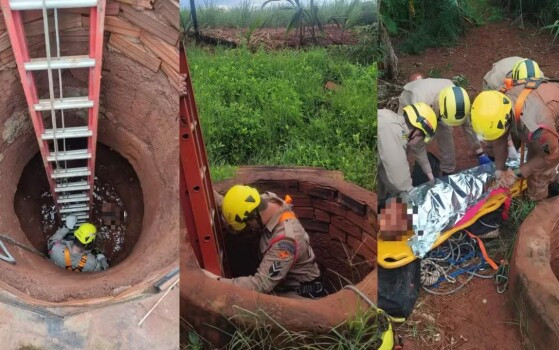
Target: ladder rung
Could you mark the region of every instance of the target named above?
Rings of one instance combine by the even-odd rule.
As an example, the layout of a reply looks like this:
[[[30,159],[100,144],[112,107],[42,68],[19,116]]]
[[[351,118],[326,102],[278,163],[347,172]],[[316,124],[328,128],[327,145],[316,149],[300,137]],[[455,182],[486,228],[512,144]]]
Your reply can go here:
[[[77,177],[88,176],[92,173],[91,172],[88,167],[78,167],[78,168],[56,169],[53,171],[52,176],[53,179],[62,178]]]
[[[50,152],[50,153],[47,157],[47,161],[51,162],[56,160],[61,161],[78,160],[91,158],[91,154],[87,149],[83,149],[81,150],[72,150],[64,152],[60,152],[60,150],[57,154],[56,153],[57,157],[55,157],[55,152]]]
[[[54,110],[72,109],[89,108],[93,107],[94,102],[90,100],[86,95],[81,97],[70,97],[62,99],[55,99],[54,104]],[[49,99],[41,99],[38,104],[35,104],[34,107],[36,111],[51,111],[51,103]]]
[[[70,203],[77,202],[88,202],[90,198],[88,195],[84,194],[75,194],[71,195],[59,196],[57,202],[60,204]]]
[[[51,9],[56,8],[73,8],[92,7],[97,6],[97,0],[45,0],[45,4],[47,8]],[[13,10],[38,10],[43,8],[43,0],[10,0],[10,8]]]
[[[80,220],[87,220],[89,217],[89,215],[79,215],[75,217],[77,218],[75,219]],[[64,216],[63,218],[62,216],[62,221],[65,221],[66,220],[66,216]],[[76,223],[78,223],[77,221]]]
[[[95,66],[95,59],[91,58],[86,55],[82,55],[78,56],[69,56],[51,59],[50,64],[50,68],[54,69],[86,68],[93,67]],[[34,58],[28,62],[24,63],[25,70],[27,71],[48,70],[48,62],[46,58]]]
[[[88,182],[84,181],[80,181],[80,182],[69,183],[65,184],[57,184],[55,187],[55,192],[59,192],[76,191],[82,191],[89,190],[90,186]]]
[[[91,137],[94,133],[86,126],[81,127],[72,127],[60,128],[56,130],[56,139],[76,138],[87,137]],[[46,129],[42,136],[42,140],[51,140],[55,139],[54,129]]]
[[[79,204],[81,205],[72,205],[64,207],[63,206],[60,210],[60,213],[69,213],[82,212],[86,212],[90,209],[89,208],[87,205],[83,205]]]

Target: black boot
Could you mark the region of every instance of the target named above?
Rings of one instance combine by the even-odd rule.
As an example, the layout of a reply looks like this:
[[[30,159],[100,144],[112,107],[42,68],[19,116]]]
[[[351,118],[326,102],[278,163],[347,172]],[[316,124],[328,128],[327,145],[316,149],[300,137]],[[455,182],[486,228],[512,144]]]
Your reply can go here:
[[[559,183],[555,182],[554,182],[548,185],[548,197],[546,198],[550,198],[559,195]]]

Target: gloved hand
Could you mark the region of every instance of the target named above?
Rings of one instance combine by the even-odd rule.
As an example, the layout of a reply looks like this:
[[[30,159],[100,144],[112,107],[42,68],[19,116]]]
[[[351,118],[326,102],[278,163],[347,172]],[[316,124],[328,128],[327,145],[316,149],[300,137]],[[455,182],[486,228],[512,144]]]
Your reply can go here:
[[[202,269],[202,270],[206,276],[207,276],[213,279],[217,280],[220,276],[218,276],[209,271],[208,271],[204,269]]]
[[[518,178],[512,169],[508,169],[507,171],[503,172],[497,181],[497,185],[500,187],[508,188],[512,187]]]
[[[66,227],[71,230],[72,229],[73,229],[76,223],[77,219],[78,218],[74,215],[70,215],[66,217]]]
[[[488,155],[487,155],[484,153],[478,157],[478,165],[480,165],[487,164],[491,162],[491,160]]]
[[[107,259],[103,254],[99,254],[96,256],[96,260],[100,263],[102,271],[103,270],[105,270],[109,268],[108,261],[107,263]]]

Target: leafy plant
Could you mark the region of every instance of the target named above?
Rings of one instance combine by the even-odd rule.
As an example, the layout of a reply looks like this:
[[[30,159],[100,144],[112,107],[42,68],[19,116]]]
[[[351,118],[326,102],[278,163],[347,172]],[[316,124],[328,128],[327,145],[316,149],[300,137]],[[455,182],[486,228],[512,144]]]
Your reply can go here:
[[[316,166],[342,171],[347,179],[369,189],[374,189],[376,179],[374,145],[376,141],[376,83],[377,68],[371,65],[364,66],[350,62],[347,57],[333,54],[322,48],[303,51],[276,51],[272,53],[261,50],[254,52],[244,49],[226,50],[219,48],[212,52],[192,46],[188,51],[191,72],[207,150],[212,170],[216,167],[246,165],[293,165]],[[323,88],[329,80],[340,87],[334,91]]]
[[[465,31],[468,25],[479,25],[483,23],[483,14],[487,7],[473,6],[476,1],[458,0],[422,0],[418,1],[402,0],[386,0],[381,2],[381,18],[387,30],[391,35],[401,34],[406,37],[402,44],[402,50],[411,53],[419,53],[429,47],[451,45],[457,42],[460,37]]]
[[[509,14],[513,16],[521,16],[534,23],[539,26],[544,26],[553,24],[559,17],[559,0],[497,0],[497,3],[508,10]]]
[[[356,19],[355,14],[357,7],[361,2],[358,0],[353,0],[350,4],[345,10],[345,12],[335,15],[331,16],[327,22],[334,22],[341,30],[340,39],[340,43],[343,43],[343,35],[346,30],[350,28],[356,24]]]
[[[559,35],[559,20],[557,20],[552,24],[544,27],[541,29],[549,29],[551,32],[551,34],[554,34],[554,40],[552,41],[556,42],[555,41]]]
[[[288,33],[295,27],[299,35],[299,44],[302,45],[305,30],[309,30],[314,41],[316,42],[316,35],[315,28],[318,27],[322,33],[323,29],[318,13],[319,9],[314,0],[310,0],[309,8],[304,6],[301,0],[267,0],[262,4],[262,8],[271,3],[281,1],[285,1],[289,4],[281,8],[288,10],[293,11],[293,15],[289,23],[286,28],[286,33]]]

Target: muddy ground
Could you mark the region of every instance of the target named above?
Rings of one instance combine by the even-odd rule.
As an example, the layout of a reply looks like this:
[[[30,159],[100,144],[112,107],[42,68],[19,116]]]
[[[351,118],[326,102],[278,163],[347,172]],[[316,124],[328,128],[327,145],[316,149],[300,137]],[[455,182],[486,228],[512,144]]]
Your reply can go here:
[[[475,279],[470,284],[451,296],[434,296],[423,292],[417,303],[416,309],[410,320],[400,328],[400,334],[404,336],[404,349],[458,349],[463,350],[522,349],[522,340],[518,322],[515,318],[514,303],[507,304],[509,297],[508,292],[503,295],[498,294],[492,281]],[[494,62],[509,56],[520,56],[536,60],[547,77],[559,77],[559,43],[553,44],[552,37],[531,27],[524,30],[510,25],[510,21],[503,21],[470,29],[455,47],[435,48],[429,49],[420,55],[408,55],[397,52],[399,60],[400,76],[398,81],[389,82],[402,86],[409,75],[416,72],[449,79],[461,74],[468,82],[468,91],[472,101],[482,89],[482,77],[491,69]],[[454,128],[454,133],[457,161],[457,171],[477,165],[473,151],[462,151],[471,149],[461,128]],[[438,155],[438,148],[435,141],[429,146],[429,150]],[[559,262],[556,261],[554,272],[559,271]],[[397,91],[397,89],[388,85],[389,90]]]
[[[126,258],[130,253],[141,232],[141,226],[143,218],[143,211],[142,192],[138,178],[130,164],[116,152],[99,143],[97,150],[97,162],[93,212],[91,222],[95,224],[98,230],[97,237],[93,244],[107,256],[110,265],[114,266]],[[22,227],[34,247],[39,251],[47,253],[47,241],[62,224],[57,216],[41,157],[38,153],[26,166],[23,172],[14,201],[14,205]],[[115,215],[114,223],[103,219],[103,203],[108,203],[113,205],[111,210]],[[122,217],[116,220],[117,212]]]
[[[301,47],[299,35],[294,29],[286,34],[285,28],[267,28],[257,29],[249,36],[247,36],[248,29],[238,28],[213,28],[211,29],[202,29],[201,33],[203,37],[214,38],[219,40],[223,40],[235,46],[239,46],[247,42],[247,38],[249,38],[249,46],[257,48],[262,47],[269,49],[294,48]],[[303,46],[312,45],[326,46],[333,45],[355,45],[358,41],[358,35],[352,30],[347,30],[343,31],[334,25],[326,25],[322,34],[317,27],[315,30],[316,41],[312,36],[310,32],[305,31],[303,38]]]
[[[482,91],[483,76],[492,68],[493,63],[505,57],[516,56],[530,58],[537,61],[545,75],[552,78],[559,77],[559,43],[552,44],[553,37],[533,27],[528,27],[524,30],[510,25],[511,21],[503,21],[472,28],[467,33],[456,46],[435,48],[429,49],[420,55],[408,55],[397,51],[398,40],[393,43],[396,47],[400,73],[398,81],[389,82],[403,86],[411,73],[421,73],[425,76],[431,76],[452,79],[460,74],[469,82],[467,89],[472,102],[477,94]],[[455,144],[457,160],[457,171],[469,168],[477,164],[474,154],[461,128],[454,128]],[[429,150],[438,156],[439,152],[435,140],[429,145]],[[388,87],[392,95],[399,94],[398,89]],[[383,96],[379,96],[379,101],[383,100]]]

